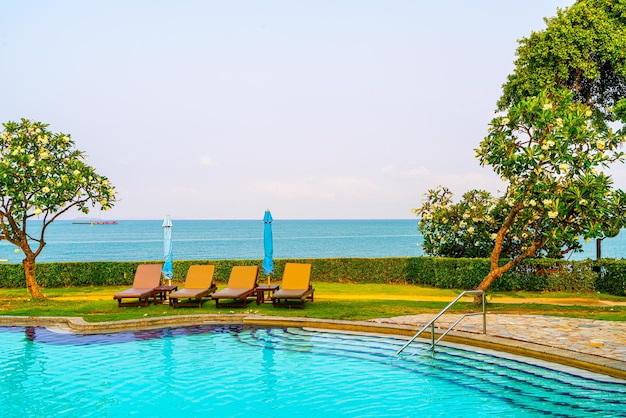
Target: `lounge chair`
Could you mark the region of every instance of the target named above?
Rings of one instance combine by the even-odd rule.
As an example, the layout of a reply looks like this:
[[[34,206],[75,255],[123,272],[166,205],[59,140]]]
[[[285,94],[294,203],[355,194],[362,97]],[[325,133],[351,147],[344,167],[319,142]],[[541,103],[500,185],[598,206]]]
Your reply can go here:
[[[150,297],[154,295],[154,289],[160,285],[161,272],[162,268],[162,264],[142,264],[137,267],[133,283],[132,288],[116,293],[113,297],[113,299],[118,301],[118,307],[127,306],[148,306]],[[138,299],[137,301],[129,302],[122,302],[123,299]]]
[[[229,303],[227,306],[238,305],[242,302],[245,309],[248,297],[256,297],[257,278],[259,271],[258,266],[234,266],[231,271],[227,287],[215,293],[211,296],[216,302],[216,307],[219,308],[221,299],[231,299],[236,302]],[[225,306],[223,302],[221,306]]]
[[[305,303],[306,299],[314,300],[314,289],[311,285],[310,281],[311,269],[311,264],[293,263],[286,263],[283,274],[282,282],[279,289],[272,294],[272,302],[274,307],[282,303],[291,307],[293,301],[297,302],[297,306],[303,308]]]
[[[170,305],[175,308],[181,306],[196,306],[201,307],[205,297],[209,296],[216,291],[216,286],[213,282],[213,278],[215,265],[193,265],[189,268],[183,288],[175,291],[169,294]],[[188,300],[184,302],[180,300],[184,299]]]

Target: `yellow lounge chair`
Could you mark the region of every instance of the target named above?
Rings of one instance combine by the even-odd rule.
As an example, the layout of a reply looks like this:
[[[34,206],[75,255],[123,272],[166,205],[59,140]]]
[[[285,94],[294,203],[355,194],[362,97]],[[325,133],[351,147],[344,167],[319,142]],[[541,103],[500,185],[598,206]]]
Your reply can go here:
[[[304,307],[306,299],[314,300],[314,289],[311,285],[310,281],[311,269],[311,264],[291,263],[286,263],[283,274],[282,282],[279,289],[272,294],[272,302],[274,307],[281,303],[291,306],[291,301],[297,301],[299,307]]]
[[[256,295],[257,279],[259,271],[258,266],[234,266],[231,272],[228,283],[226,288],[215,293],[211,296],[216,302],[216,307],[220,308],[220,299],[231,299],[239,302],[235,302],[238,306],[241,301],[244,308],[246,307],[247,299]],[[233,306],[232,302],[229,306]]]
[[[148,306],[150,297],[154,295],[154,289],[160,285],[161,272],[162,268],[162,264],[141,264],[143,265],[138,265],[133,282],[132,288],[116,293],[113,297],[113,299],[118,301],[118,307],[127,306]],[[122,302],[122,299],[129,299],[138,299],[138,301],[130,302]]]
[[[181,306],[196,306],[201,307],[205,297],[209,296],[216,291],[216,286],[213,282],[213,278],[215,267],[214,265],[193,265],[189,268],[183,288],[175,291],[169,294],[170,305],[175,308]],[[181,302],[181,299],[187,299],[187,302]]]

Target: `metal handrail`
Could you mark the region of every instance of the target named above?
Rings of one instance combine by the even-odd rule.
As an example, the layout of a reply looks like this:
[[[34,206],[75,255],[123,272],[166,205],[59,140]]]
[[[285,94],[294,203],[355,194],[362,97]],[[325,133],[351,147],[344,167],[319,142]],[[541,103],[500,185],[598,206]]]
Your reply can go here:
[[[430,349],[434,351],[436,344],[446,335],[460,322],[467,316],[480,315],[482,312],[477,312],[464,314],[458,319],[435,341],[435,321],[438,319],[461,298],[468,294],[480,294],[482,301],[483,329],[483,334],[486,334],[486,311],[485,292],[482,290],[466,290],[460,294],[434,317],[419,331],[400,349],[395,354],[399,354],[430,326],[431,328],[431,344]]]

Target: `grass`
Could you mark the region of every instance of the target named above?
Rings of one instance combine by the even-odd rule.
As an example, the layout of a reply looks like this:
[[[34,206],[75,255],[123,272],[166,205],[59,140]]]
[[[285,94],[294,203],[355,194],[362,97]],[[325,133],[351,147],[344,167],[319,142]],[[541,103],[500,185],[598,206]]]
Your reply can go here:
[[[265,315],[295,316],[312,318],[358,320],[437,312],[447,305],[460,291],[447,289],[436,289],[409,285],[383,284],[352,284],[316,283],[315,303],[307,303],[305,309],[273,308],[271,304],[257,305],[253,301],[245,308],[216,308],[214,302],[207,300],[201,308],[172,308],[167,305],[151,305],[144,307],[129,307],[120,309],[112,298],[114,293],[127,287],[77,287],[44,289],[47,301],[31,300],[26,289],[0,289],[0,315],[37,316],[64,316],[81,317],[90,322],[107,321],[176,315],[197,314],[255,313]],[[626,321],[626,298],[602,294],[592,294],[513,292],[489,293],[488,312],[507,314],[536,314],[619,321]],[[459,304],[455,309],[464,312],[477,309],[468,297],[466,301]]]

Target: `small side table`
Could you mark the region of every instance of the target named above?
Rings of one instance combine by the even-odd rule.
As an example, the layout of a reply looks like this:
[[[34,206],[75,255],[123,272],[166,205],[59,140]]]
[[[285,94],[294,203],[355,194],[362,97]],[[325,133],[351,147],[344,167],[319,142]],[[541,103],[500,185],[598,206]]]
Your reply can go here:
[[[154,297],[153,305],[159,304],[163,304],[166,299],[167,299],[169,294],[173,291],[177,290],[177,285],[160,285],[154,289],[153,295]]]
[[[271,298],[275,291],[279,289],[279,285],[277,284],[275,285],[262,285],[256,287],[256,301],[257,305],[262,303],[266,303],[266,299],[265,295],[266,291],[268,293],[267,300],[271,303]]]

